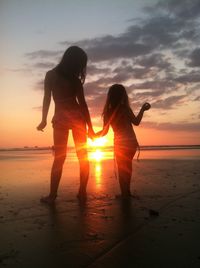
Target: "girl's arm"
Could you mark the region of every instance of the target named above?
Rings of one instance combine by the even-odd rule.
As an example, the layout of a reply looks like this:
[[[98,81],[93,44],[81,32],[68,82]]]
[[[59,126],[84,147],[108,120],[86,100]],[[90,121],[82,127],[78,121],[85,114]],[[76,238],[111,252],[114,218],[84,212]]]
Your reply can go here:
[[[109,129],[109,125],[110,125],[109,121],[105,120],[104,121],[103,129],[99,131],[96,133],[95,132],[95,137],[98,138],[99,138],[106,135],[108,133]]]
[[[148,103],[144,103],[140,110],[140,111],[136,117],[132,111],[131,109],[130,112],[131,120],[133,124],[138,126],[140,123],[143,117],[144,111],[149,110],[151,107],[152,106]]]
[[[85,100],[84,92],[83,91],[83,87],[81,83],[80,84],[78,90],[77,96],[78,102],[85,117],[87,125],[88,125],[88,134],[91,138],[94,134],[94,133],[92,125],[91,119],[88,108],[87,104]]]
[[[109,125],[105,125],[102,130],[101,130],[96,133],[95,132],[95,137],[98,138],[99,138],[106,135],[108,133],[109,129]]]
[[[41,122],[37,127],[38,130],[43,131],[47,124],[47,117],[51,100],[51,87],[50,78],[50,74],[48,71],[45,77],[44,84],[44,94],[43,101],[42,114],[42,118]]]

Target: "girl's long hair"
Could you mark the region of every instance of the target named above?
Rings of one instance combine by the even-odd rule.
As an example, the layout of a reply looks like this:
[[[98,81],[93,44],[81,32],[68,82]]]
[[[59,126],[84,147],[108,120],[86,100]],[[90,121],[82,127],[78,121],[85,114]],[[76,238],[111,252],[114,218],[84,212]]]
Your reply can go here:
[[[117,112],[119,106],[120,107],[122,105],[129,110],[131,109],[129,103],[128,95],[124,86],[120,84],[113,84],[109,89],[106,102],[103,111],[102,116],[104,120],[108,119],[109,118],[113,115],[113,113]]]
[[[86,75],[87,57],[87,55],[80,47],[76,46],[70,46],[65,52],[60,62],[56,67],[55,70],[61,75],[67,78],[72,80],[76,78],[80,79],[81,83],[84,84],[85,79]]]

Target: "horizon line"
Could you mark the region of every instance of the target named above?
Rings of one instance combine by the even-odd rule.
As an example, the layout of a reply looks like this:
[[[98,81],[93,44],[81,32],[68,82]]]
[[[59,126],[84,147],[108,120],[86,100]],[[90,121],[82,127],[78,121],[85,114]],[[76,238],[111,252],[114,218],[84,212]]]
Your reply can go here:
[[[0,151],[10,151],[19,150],[23,151],[30,150],[52,150],[53,148],[53,146],[25,146],[21,147],[0,147]],[[200,144],[182,144],[166,145],[162,144],[164,145],[140,145],[140,149],[155,148],[171,148],[176,147],[180,148],[193,147],[199,147],[200,149]],[[115,146],[111,145],[113,146],[94,146],[96,147],[88,146],[89,150],[104,148],[105,149],[112,148]],[[71,150],[71,149],[75,149],[75,146],[68,146],[68,149]]]

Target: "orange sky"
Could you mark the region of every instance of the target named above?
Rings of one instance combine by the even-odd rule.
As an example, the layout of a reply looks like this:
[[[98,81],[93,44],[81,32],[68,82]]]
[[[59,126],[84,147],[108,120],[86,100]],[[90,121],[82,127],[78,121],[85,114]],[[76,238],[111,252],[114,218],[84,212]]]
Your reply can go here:
[[[52,101],[48,121],[48,125],[43,133],[35,130],[41,119],[41,108],[43,93],[43,80],[46,72],[57,64],[66,48],[74,43],[84,48],[89,58],[86,82],[84,86],[86,98],[91,114],[95,130],[101,129],[101,115],[108,88],[114,83],[121,83],[126,87],[133,112],[137,114],[142,104],[147,101],[151,103],[152,109],[146,113],[140,126],[134,127],[140,145],[200,144],[200,119],[199,115],[200,107],[200,80],[199,76],[200,56],[199,39],[200,25],[195,6],[197,2],[193,0],[189,1],[184,0],[174,3],[168,0],[161,2],[156,0],[116,1],[107,1],[105,6],[103,2],[94,0],[92,4],[88,1],[80,2],[78,6],[76,1],[64,1],[58,6],[55,1],[28,1],[22,0],[20,6],[14,1],[2,1],[0,12],[0,22],[3,39],[0,52],[1,56],[0,79],[0,110],[1,114],[0,129],[1,133],[0,148],[31,146],[52,146],[52,136],[51,119],[53,115],[54,106]],[[112,145],[112,131],[108,135],[108,145]],[[78,14],[79,22],[74,19],[74,14]],[[73,145],[71,137],[68,144]],[[143,9],[147,5],[152,8]],[[55,16],[55,7],[57,11]]]

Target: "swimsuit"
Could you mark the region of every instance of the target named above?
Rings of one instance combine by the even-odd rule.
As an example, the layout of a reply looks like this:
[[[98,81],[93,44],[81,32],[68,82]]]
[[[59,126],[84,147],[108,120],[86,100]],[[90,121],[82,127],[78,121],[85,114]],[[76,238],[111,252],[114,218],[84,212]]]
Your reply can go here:
[[[55,112],[52,121],[53,128],[57,128],[65,130],[76,128],[86,129],[86,121],[82,113],[81,108],[76,98],[78,88],[83,85],[81,85],[79,80],[75,78],[72,82],[68,79],[58,76],[54,74],[54,79],[52,87],[52,93],[55,104]]]
[[[114,146],[115,156],[118,157],[134,156],[138,148],[139,150],[139,145],[133,128],[131,120],[125,107],[120,107],[115,116],[111,122],[111,126],[112,126],[114,133]]]
[[[55,101],[55,113],[52,119],[52,122],[53,128],[57,128],[65,130],[72,129],[76,127],[80,127],[83,128],[84,127],[86,123],[81,111],[80,107],[76,100],[75,100],[73,96],[72,98],[68,98],[67,100],[61,102],[59,101]]]

